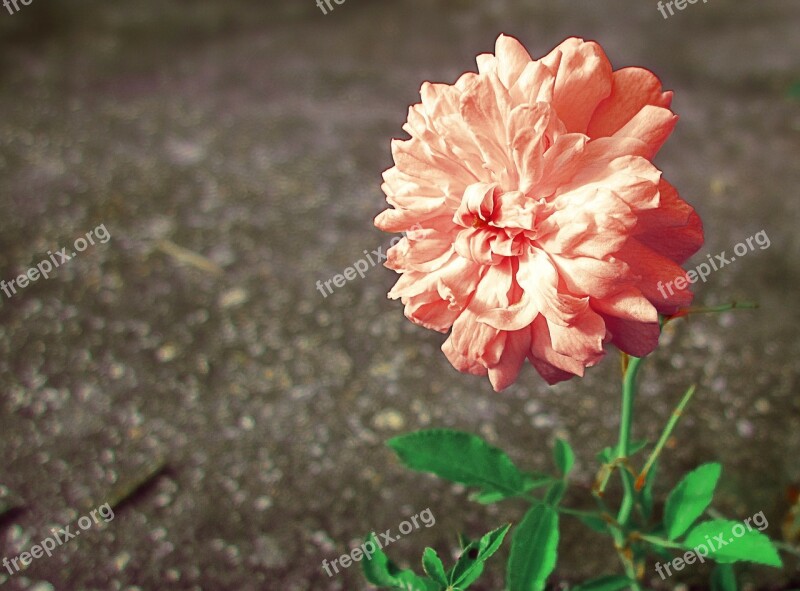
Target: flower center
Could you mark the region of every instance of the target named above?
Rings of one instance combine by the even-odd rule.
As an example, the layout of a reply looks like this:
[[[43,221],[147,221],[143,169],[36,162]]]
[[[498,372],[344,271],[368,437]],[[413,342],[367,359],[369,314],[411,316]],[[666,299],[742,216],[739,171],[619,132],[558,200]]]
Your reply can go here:
[[[472,228],[479,228],[487,226],[489,224],[484,220],[482,220],[479,216],[475,215],[474,218],[472,225]]]
[[[520,191],[504,191],[498,183],[474,183],[465,190],[460,204],[452,220],[463,228],[457,238],[455,246],[460,255],[484,264],[497,264],[505,257],[520,256],[526,244],[536,237],[535,226],[537,214],[544,205],[539,201],[527,196]]]

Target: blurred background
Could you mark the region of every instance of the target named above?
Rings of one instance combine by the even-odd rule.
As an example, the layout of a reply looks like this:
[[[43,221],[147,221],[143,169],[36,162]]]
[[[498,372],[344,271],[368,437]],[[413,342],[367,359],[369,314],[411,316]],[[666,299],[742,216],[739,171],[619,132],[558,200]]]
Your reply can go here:
[[[716,273],[695,289],[700,305],[754,299],[761,308],[675,322],[643,371],[634,438],[654,440],[688,384],[698,382],[698,393],[665,452],[657,492],[661,500],[682,473],[717,458],[725,465],[714,508],[734,520],[765,512],[770,537],[797,544],[796,486],[800,485],[800,342],[798,338],[800,265],[798,149],[800,145],[800,7],[796,0],[711,0],[693,5],[665,20],[653,0],[346,1],[324,15],[312,0],[123,2],[35,0],[0,10],[0,277],[7,282],[102,225],[110,235],[10,297],[0,293],[0,556],[12,558],[105,502],[114,508],[114,520],[98,524],[13,576],[0,568],[0,587],[11,590],[367,590],[357,564],[330,578],[321,568],[371,531],[383,531],[430,507],[436,526],[419,529],[387,549],[397,563],[416,566],[426,544],[448,557],[457,551],[456,533],[477,535],[522,515],[520,504],[485,507],[470,502],[464,489],[403,469],[383,444],[390,436],[425,427],[454,427],[483,435],[528,469],[549,469],[552,440],[566,436],[578,452],[577,481],[589,487],[597,469],[594,453],[616,439],[620,363],[615,352],[584,378],[549,388],[530,368],[503,394],[493,394],[487,380],[456,374],[439,350],[444,336],[413,326],[385,295],[397,277],[379,266],[323,298],[315,282],[328,280],[391,238],[372,227],[372,219],[384,206],[379,173],[391,165],[389,148],[424,80],[452,83],[502,32],[517,36],[537,58],[570,35],[600,41],[616,68],[638,64],[652,69],[675,94],[673,108],[682,119],[656,162],[705,220],[707,243],[694,260],[699,263],[764,229],[771,242]],[[554,586],[617,571],[616,559],[599,536],[565,518]],[[746,589],[789,589],[800,585],[797,560],[785,553],[786,569],[739,568]],[[663,584],[653,572],[652,588],[705,588],[709,569],[695,565]],[[474,590],[502,590],[505,546]]]

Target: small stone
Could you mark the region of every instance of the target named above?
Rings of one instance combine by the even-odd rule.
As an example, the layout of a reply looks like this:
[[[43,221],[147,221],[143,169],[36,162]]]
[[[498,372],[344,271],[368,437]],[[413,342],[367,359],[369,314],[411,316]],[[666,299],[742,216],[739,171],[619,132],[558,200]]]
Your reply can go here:
[[[156,355],[157,358],[160,362],[165,363],[171,361],[176,357],[178,352],[177,347],[173,344],[165,344],[157,350]]]
[[[181,580],[181,574],[179,570],[174,568],[169,568],[165,573],[165,579],[169,582],[175,583]]]
[[[540,414],[535,416],[532,421],[533,426],[537,428],[552,428],[556,424],[556,420],[552,416],[544,414]]]
[[[165,493],[161,493],[155,497],[154,502],[155,506],[159,508],[163,508],[169,506],[172,502],[172,495]]]
[[[738,421],[736,425],[739,436],[743,438],[752,438],[754,434],[755,430],[753,423],[746,419],[742,419]]]
[[[125,369],[124,365],[115,362],[110,365],[109,370],[109,376],[113,379],[118,379],[122,377],[125,373]]]
[[[219,305],[224,309],[236,307],[244,303],[248,300],[248,292],[241,288],[233,288],[223,293],[219,299]]]
[[[115,569],[119,572],[123,571],[131,560],[131,555],[127,552],[123,552],[114,557],[113,562]]]
[[[272,499],[267,496],[260,496],[255,500],[254,505],[256,510],[260,511],[264,511],[272,507],[273,503]]]
[[[372,422],[374,427],[377,429],[386,430],[399,430],[403,428],[405,424],[405,420],[402,414],[394,410],[384,410],[375,415]]]

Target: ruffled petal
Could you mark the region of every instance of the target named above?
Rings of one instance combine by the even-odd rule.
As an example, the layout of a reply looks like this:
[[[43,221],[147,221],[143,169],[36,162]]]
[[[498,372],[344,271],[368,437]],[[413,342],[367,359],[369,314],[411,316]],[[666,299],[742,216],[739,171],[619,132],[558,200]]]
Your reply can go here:
[[[528,327],[516,331],[508,332],[505,345],[500,359],[497,364],[488,369],[489,378],[494,390],[498,392],[503,390],[515,382],[530,349],[531,333]]]
[[[643,108],[627,123],[615,133],[613,137],[626,137],[638,139],[644,142],[649,148],[645,158],[652,159],[672,132],[677,122],[678,117],[669,110],[664,108],[651,105],[647,105]]]
[[[704,234],[702,221],[692,206],[680,198],[675,188],[662,178],[658,186],[660,196],[659,207],[641,213],[638,217],[638,222],[634,234],[641,243],[677,263],[682,263],[698,251],[704,242]]]
[[[541,61],[556,72],[553,104],[561,119],[569,132],[585,133],[590,120],[601,101],[610,95],[612,86],[612,67],[605,53],[597,43],[584,41],[578,38],[569,38],[554,49]]]
[[[525,68],[527,64],[531,62],[532,58],[519,41],[512,37],[501,34],[496,41],[495,52],[497,59],[497,70],[499,78],[506,88],[512,88]]]
[[[593,114],[586,133],[593,138],[612,136],[625,125],[646,106],[651,105],[669,109],[673,92],[663,92],[660,80],[651,71],[638,67],[628,67],[613,72],[611,92],[609,96],[600,103]]]
[[[591,298],[590,303],[591,307],[601,315],[610,334],[610,342],[626,353],[638,357],[642,357],[652,352],[658,344],[660,333],[657,310],[642,294],[638,289],[628,288],[612,296],[604,298]]]

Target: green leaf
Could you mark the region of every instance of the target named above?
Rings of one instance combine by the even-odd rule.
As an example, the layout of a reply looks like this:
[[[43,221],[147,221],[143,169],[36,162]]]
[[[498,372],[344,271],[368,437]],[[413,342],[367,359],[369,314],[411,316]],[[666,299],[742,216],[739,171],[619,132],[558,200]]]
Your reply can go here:
[[[574,465],[575,457],[574,451],[568,442],[560,438],[557,437],[554,448],[554,458],[557,466],[564,478],[566,478]]]
[[[458,585],[452,584],[451,588],[461,591],[467,588],[480,577],[484,569],[484,562],[466,560],[466,562],[462,566],[462,570],[458,573]]]
[[[412,574],[411,576],[401,581],[395,588],[404,591],[442,591],[442,587],[434,581],[426,577],[425,578]]]
[[[480,576],[483,570],[485,561],[499,549],[511,525],[507,524],[486,534],[480,539],[469,544],[464,550],[449,575],[450,585],[461,589],[465,589]]]
[[[529,510],[514,532],[507,570],[507,580],[509,591],[542,591],[548,577],[555,568],[559,535],[558,526],[558,514],[555,509],[545,505],[537,505]]]
[[[624,576],[613,575],[606,576],[591,580],[574,587],[572,591],[619,591],[628,588],[634,581]]]
[[[738,586],[733,566],[729,564],[718,564],[712,573],[711,580],[711,591],[738,591]]]
[[[606,522],[600,514],[586,514],[582,515],[575,515],[575,517],[585,525],[594,531],[601,533],[607,533],[608,531]]]
[[[507,493],[495,491],[481,491],[483,490],[474,492],[469,495],[469,500],[485,505],[490,505],[511,497]]]
[[[709,463],[700,466],[685,476],[670,493],[666,502],[664,520],[667,538],[672,540],[683,534],[703,513],[711,502],[721,471],[721,465],[717,463]]]
[[[524,483],[523,487],[525,492],[550,484],[556,479],[551,476],[537,472],[524,472],[523,477]]]
[[[441,585],[446,587],[448,584],[446,573],[442,562],[434,549],[427,547],[424,552],[422,562],[424,570],[429,577]]]
[[[654,553],[667,563],[671,562],[673,559],[673,553],[667,548],[655,545],[651,545],[650,548]]]
[[[493,504],[509,498],[516,497],[523,493],[519,492],[513,494],[503,491],[493,491],[479,490],[470,494],[469,499],[475,502],[485,505]],[[544,476],[534,473],[523,473],[523,492],[527,492],[534,489],[553,483],[555,479],[549,476]]]
[[[370,534],[366,539],[375,549],[371,556],[365,555],[362,564],[363,571],[368,581],[374,585],[381,587],[388,587],[394,589],[403,589],[417,591],[440,591],[440,586],[432,580],[420,577],[409,569],[401,570],[389,560],[378,544],[374,534]]]
[[[595,456],[599,462],[604,464],[612,462],[616,458],[617,448],[615,447],[606,447]],[[637,441],[631,441],[628,452],[628,457],[631,457],[647,446],[649,442],[645,440],[641,440]]]
[[[443,478],[469,486],[479,486],[486,492],[503,492],[511,496],[524,493],[526,480],[523,474],[503,451],[490,445],[479,437],[463,432],[439,429],[422,431],[393,438],[387,443],[397,454],[406,466],[417,471],[431,472]]]
[[[782,562],[777,551],[768,537],[756,530],[749,529],[744,523],[740,522],[719,519],[701,523],[691,530],[682,544],[686,549],[694,550],[700,555],[707,551],[709,558],[721,563],[730,563],[744,561],[757,563],[775,567],[782,567]],[[698,551],[702,548],[703,552]]]
[[[566,491],[566,483],[563,481],[556,481],[551,485],[546,494],[544,499],[544,503],[549,505],[555,507],[560,503]]]
[[[374,585],[379,586],[389,586],[395,584],[397,579],[397,575],[400,571],[388,558],[379,546],[373,533],[366,538],[366,542],[376,549],[372,556],[365,556],[361,566],[368,581]]]

